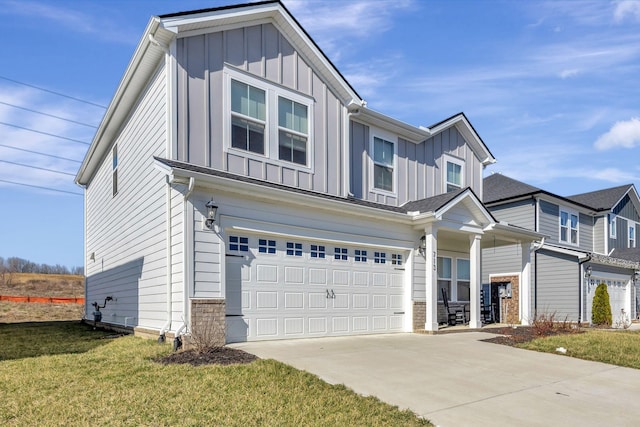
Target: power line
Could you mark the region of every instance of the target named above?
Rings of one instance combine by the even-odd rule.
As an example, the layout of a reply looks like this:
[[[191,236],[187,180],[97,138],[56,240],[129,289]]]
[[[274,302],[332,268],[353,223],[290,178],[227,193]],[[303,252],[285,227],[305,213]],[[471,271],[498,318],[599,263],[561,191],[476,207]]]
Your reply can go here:
[[[90,145],[90,143],[62,136],[49,133],[28,128],[8,123],[4,122],[0,122],[0,125],[3,125],[16,128],[27,131],[44,135],[53,137],[70,141],[87,145]]]
[[[54,155],[40,152],[21,148],[16,147],[2,144],[0,144],[0,147],[8,148],[11,149],[40,155],[49,157],[63,160],[78,163],[82,163],[81,161],[69,158]]]
[[[74,100],[80,102],[95,106],[101,108],[105,109],[108,107],[89,101],[88,101],[68,95],[58,92],[40,87],[30,84],[18,81],[4,76],[0,76],[0,79],[23,85],[29,87],[42,91],[50,93],[59,96]]]
[[[92,125],[84,123],[70,119],[55,115],[39,111],[24,107],[13,104],[0,101],[0,104],[9,106],[15,108],[34,113],[54,118],[72,123],[93,128],[97,128],[97,126]]]
[[[75,176],[75,174],[70,173],[41,167],[14,162],[0,159],[0,162],[11,164],[19,166],[24,167],[41,170],[49,172],[61,174],[71,176]]]
[[[56,189],[49,187],[40,186],[28,184],[17,182],[1,179],[0,178],[0,182],[2,182],[15,185],[19,185],[34,188],[40,189],[57,192],[65,193],[69,194],[82,196],[84,194],[64,190]]]

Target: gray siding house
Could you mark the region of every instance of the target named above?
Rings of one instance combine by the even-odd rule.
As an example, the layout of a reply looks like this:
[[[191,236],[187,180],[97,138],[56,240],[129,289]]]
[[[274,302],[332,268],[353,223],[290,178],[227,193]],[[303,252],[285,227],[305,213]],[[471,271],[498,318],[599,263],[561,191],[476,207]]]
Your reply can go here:
[[[543,243],[536,248],[532,259],[530,299],[533,312],[538,314],[555,315],[556,320],[589,323],[591,318],[592,301],[596,286],[600,283],[607,283],[611,302],[614,323],[638,318],[638,280],[636,272],[640,269],[640,250],[636,243],[636,230],[640,221],[638,215],[640,204],[634,185],[628,185],[565,197],[559,196],[499,174],[494,174],[484,178],[484,203],[495,218],[545,235]],[[483,250],[483,286],[487,290],[504,281],[505,276],[510,276],[518,259],[516,247]],[[504,309],[505,301],[497,299],[497,306]]]
[[[76,182],[85,188],[86,317],[92,319],[92,302],[107,305],[101,309],[103,324],[133,329],[136,333],[177,338],[214,323],[224,342],[430,330],[436,331],[446,315],[441,301],[444,288],[453,307],[467,306],[466,322],[472,327],[481,326],[482,249],[517,248],[522,255],[508,268],[522,276],[520,289],[528,295],[531,245],[542,237],[540,233],[498,221],[483,205],[482,169],[496,160],[462,112],[429,127],[412,126],[372,110],[280,2],[271,1],[152,17],[143,35],[77,175]],[[532,312],[527,300],[520,305],[520,320],[526,322]]]

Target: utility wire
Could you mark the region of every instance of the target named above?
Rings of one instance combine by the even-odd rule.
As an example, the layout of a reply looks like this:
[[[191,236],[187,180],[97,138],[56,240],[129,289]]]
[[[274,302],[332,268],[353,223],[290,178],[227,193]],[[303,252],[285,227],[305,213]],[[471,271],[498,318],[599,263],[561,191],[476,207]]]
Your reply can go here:
[[[73,142],[80,143],[86,145],[90,145],[90,143],[62,136],[49,133],[28,128],[8,123],[4,122],[0,122],[0,125],[3,125],[16,128],[27,131],[57,138],[67,140]]]
[[[92,125],[84,123],[70,119],[55,115],[39,111],[24,107],[9,103],[1,101],[0,100],[0,104],[8,106],[30,112],[50,117],[61,120],[80,125],[93,128],[97,128],[97,126]]]
[[[81,161],[69,158],[54,155],[40,152],[21,148],[16,147],[2,144],[0,144],[0,147],[8,148],[11,149],[40,155],[58,159],[77,163],[82,163]]]
[[[71,176],[75,176],[75,174],[70,173],[41,167],[30,165],[14,162],[0,159],[0,162],[6,163],[18,166],[35,169],[41,170],[49,172],[61,174]]]
[[[105,109],[108,107],[89,101],[88,101],[68,95],[58,92],[40,87],[26,83],[15,80],[4,76],[0,76],[0,80],[1,79],[29,87],[42,91],[50,93],[59,96],[74,100],[80,102],[95,106],[101,108]]]
[[[41,189],[51,191],[65,193],[69,194],[82,196],[84,194],[80,193],[74,192],[64,190],[56,189],[50,187],[46,187],[28,184],[17,182],[1,179],[0,178],[0,182],[2,182],[15,185],[19,185],[28,187]]]

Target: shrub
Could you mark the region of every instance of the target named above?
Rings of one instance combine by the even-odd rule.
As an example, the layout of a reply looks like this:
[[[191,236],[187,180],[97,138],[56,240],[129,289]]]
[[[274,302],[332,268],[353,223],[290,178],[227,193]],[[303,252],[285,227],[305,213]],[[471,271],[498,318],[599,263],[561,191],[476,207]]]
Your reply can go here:
[[[598,326],[611,326],[612,322],[612,315],[608,291],[606,283],[600,283],[596,289],[593,300],[592,311],[592,324]]]

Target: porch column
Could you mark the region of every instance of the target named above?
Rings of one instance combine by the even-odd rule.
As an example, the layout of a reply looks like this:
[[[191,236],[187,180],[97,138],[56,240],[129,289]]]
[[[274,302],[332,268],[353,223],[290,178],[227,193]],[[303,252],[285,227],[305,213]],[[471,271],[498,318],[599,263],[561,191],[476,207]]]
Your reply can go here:
[[[426,290],[425,294],[426,300],[426,314],[425,331],[430,331],[434,332],[438,330],[438,319],[437,312],[438,302],[437,263],[437,227],[429,224],[425,229],[426,244],[425,251],[425,282]]]
[[[521,243],[521,257],[522,255],[520,281],[519,287],[520,311],[520,319],[522,325],[530,325],[532,317],[531,314],[531,254],[530,249],[531,243]]]
[[[481,273],[481,235],[471,235],[470,239],[470,317],[469,328],[480,328],[482,324],[480,316],[480,298],[481,282],[482,278]]]

